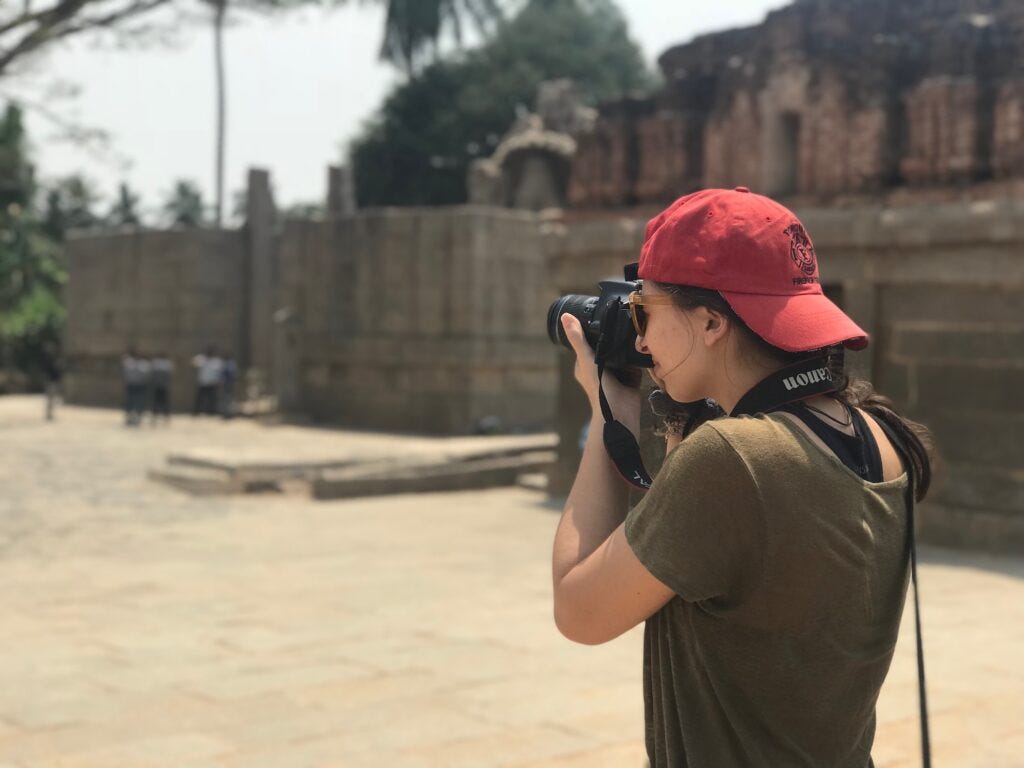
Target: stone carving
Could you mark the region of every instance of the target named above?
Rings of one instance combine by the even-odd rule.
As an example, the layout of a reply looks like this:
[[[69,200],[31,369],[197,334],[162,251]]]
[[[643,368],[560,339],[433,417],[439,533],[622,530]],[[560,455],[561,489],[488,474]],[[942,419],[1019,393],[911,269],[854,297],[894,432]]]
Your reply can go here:
[[[538,90],[536,113],[521,112],[490,158],[475,161],[471,166],[467,181],[470,203],[537,210],[562,207],[566,204],[569,169],[577,148],[576,136],[591,129],[596,119],[596,111],[585,106],[578,88],[572,81],[564,79],[542,83]]]

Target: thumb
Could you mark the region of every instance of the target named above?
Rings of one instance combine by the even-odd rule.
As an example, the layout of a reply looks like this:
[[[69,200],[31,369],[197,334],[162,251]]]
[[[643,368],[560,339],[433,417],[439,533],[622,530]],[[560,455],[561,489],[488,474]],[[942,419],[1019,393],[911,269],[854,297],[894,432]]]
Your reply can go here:
[[[582,327],[578,319],[570,313],[563,313],[560,318],[565,335],[579,360],[593,359],[593,352],[585,337]]]

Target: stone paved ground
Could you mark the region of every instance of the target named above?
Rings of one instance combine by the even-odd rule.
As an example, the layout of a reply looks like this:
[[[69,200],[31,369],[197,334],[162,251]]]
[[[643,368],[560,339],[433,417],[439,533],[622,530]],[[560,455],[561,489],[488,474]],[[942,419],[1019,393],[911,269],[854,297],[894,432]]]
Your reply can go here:
[[[360,442],[380,447],[388,438],[361,433],[178,419],[167,429],[124,429],[115,412],[66,407],[54,423],[43,423],[36,398],[0,397],[0,606],[0,766],[102,768],[453,766],[580,768],[643,765],[639,630],[601,648],[577,647],[558,637],[549,618],[548,552],[557,514],[540,493],[519,489],[322,502],[286,494],[195,498],[144,480],[144,471],[173,449],[271,447],[285,454]],[[936,766],[982,768],[1024,767],[1024,562],[927,549],[922,570]],[[915,676],[911,626],[908,622],[880,704],[875,756],[879,768],[917,765]]]

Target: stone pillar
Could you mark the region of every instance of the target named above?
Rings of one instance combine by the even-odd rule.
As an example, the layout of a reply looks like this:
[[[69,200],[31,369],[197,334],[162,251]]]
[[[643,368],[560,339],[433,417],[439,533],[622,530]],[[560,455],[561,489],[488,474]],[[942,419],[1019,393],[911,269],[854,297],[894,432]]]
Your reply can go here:
[[[353,179],[350,169],[346,166],[328,166],[328,175],[327,213],[328,217],[347,216],[354,214],[357,207],[355,196]]]
[[[275,246],[276,210],[271,192],[269,171],[251,168],[248,175],[246,241],[248,259],[245,290],[247,340],[246,349],[237,351],[242,367],[250,369],[250,378],[265,381],[272,368],[274,328],[273,324],[275,272],[274,266]]]
[[[289,307],[277,309],[273,314],[274,336],[273,340],[274,348],[272,386],[277,399],[277,407],[280,412],[286,413],[298,410],[301,400],[298,384],[298,338],[299,329],[295,311]]]

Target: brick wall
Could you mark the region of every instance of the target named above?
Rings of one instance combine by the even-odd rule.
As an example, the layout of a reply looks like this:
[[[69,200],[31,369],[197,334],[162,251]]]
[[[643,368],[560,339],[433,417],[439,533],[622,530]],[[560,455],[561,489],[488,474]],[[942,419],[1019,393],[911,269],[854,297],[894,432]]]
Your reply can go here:
[[[630,148],[632,140],[632,127],[627,120],[617,118],[602,120],[592,131],[578,138],[578,146],[574,168],[569,180],[568,195],[570,205],[579,207],[600,206],[621,206],[628,202],[634,188],[629,165]]]
[[[721,118],[710,121],[706,127],[703,141],[704,151],[703,165],[705,185],[709,187],[729,187],[743,184],[750,186],[752,179],[761,180],[761,150],[759,143],[761,132],[761,123],[756,94],[746,91],[741,91],[735,95],[728,110]]]
[[[638,166],[635,192],[638,199],[660,199],[676,197],[685,191],[694,171],[688,157],[687,150],[690,140],[688,123],[683,117],[669,112],[639,119],[637,124]]]
[[[977,150],[976,104],[978,99],[978,88],[973,78],[936,77],[925,80],[906,97],[907,120],[909,144],[907,155],[901,163],[902,173],[910,184],[919,184],[932,182],[945,183],[971,180],[979,169],[980,161]]]
[[[639,165],[610,165],[611,154],[589,147],[574,159],[571,183],[578,190],[603,190],[602,194],[576,194],[571,201],[576,208],[669,202],[679,193],[703,187],[746,185],[761,192],[808,204],[830,205],[906,188],[959,190],[991,179],[1012,180],[1024,178],[1023,128],[1024,5],[1018,2],[982,3],[964,0],[935,3],[893,3],[889,0],[852,0],[848,2],[799,2],[771,11],[761,25],[705,35],[665,51],[659,59],[665,86],[644,106],[633,102],[627,111],[618,103],[603,105],[594,136],[639,134]],[[687,169],[682,188],[662,184],[658,157],[667,167]],[[687,127],[682,133],[659,132],[646,122],[650,113],[667,122],[670,115]]]
[[[993,172],[996,178],[1007,178],[1024,175],[1024,80],[1017,79],[1003,84],[999,90],[995,108],[993,150]]]

